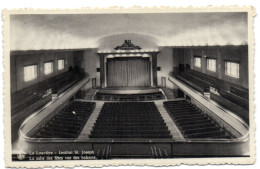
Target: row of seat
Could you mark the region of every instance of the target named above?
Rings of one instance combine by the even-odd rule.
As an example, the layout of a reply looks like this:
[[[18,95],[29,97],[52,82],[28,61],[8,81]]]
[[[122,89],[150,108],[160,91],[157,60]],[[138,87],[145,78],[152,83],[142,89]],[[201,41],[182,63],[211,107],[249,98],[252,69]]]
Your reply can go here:
[[[189,69],[185,69],[185,71],[178,74],[171,73],[170,75],[175,76],[175,77],[201,92],[202,93],[209,91],[210,87],[214,87],[214,88],[218,89],[218,92],[211,92],[210,94],[210,98],[219,104],[228,109],[239,116],[247,123],[249,123],[249,96],[248,89],[219,80],[215,78],[199,72]],[[230,85],[229,89],[226,87]],[[204,82],[199,82],[202,81]]]
[[[113,101],[144,101],[157,100],[161,100],[165,98],[162,92],[151,93],[141,94],[109,94],[101,93],[97,92],[94,98],[96,100]]]
[[[210,90],[211,83],[210,83],[199,78],[195,76],[189,74],[185,72],[181,72],[180,74],[176,74],[175,77],[187,84],[191,86],[196,89],[202,93],[207,92],[211,91]]]
[[[199,78],[204,81],[205,81],[210,84],[210,86],[214,87],[215,85],[216,87],[216,79],[200,72],[189,69],[185,69],[186,73],[187,73],[197,78]]]
[[[77,138],[85,125],[89,117],[93,111],[95,107],[95,103],[93,102],[88,102],[72,101],[72,102],[59,112],[36,133],[34,137],[37,138]]]
[[[248,89],[235,87],[233,86],[230,87],[230,92],[234,94],[247,100],[249,100],[249,93]]]
[[[248,124],[249,124],[249,113],[248,109],[245,109],[249,107],[247,106],[244,108],[240,106],[246,103],[250,103],[247,101],[246,101],[242,104],[240,105],[236,103],[232,102],[231,101],[229,98],[225,98],[221,95],[212,93],[210,93],[210,98],[222,106],[228,109],[241,118]]]
[[[103,106],[95,124],[91,133],[90,138],[150,138],[148,139],[155,138],[171,138],[171,136],[167,126],[166,125],[157,108],[153,102],[112,102],[108,103],[106,102]]]
[[[73,74],[65,79],[62,80],[58,83],[52,88],[53,93],[54,93],[58,95],[62,93],[69,88],[81,80],[86,77],[86,74],[78,73],[77,74]]]
[[[197,78],[199,78],[204,81],[205,81],[210,84],[210,86],[214,87],[215,88],[219,88],[217,89],[222,88],[216,83],[219,83],[217,79],[208,75],[204,74],[200,72],[189,69],[185,69],[185,72]],[[248,100],[249,96],[249,94],[248,89],[244,88],[245,87],[231,85],[229,89],[229,92],[235,95],[243,98],[247,100]]]
[[[14,93],[12,93],[11,98],[11,108],[12,114],[14,114],[21,110],[22,110],[32,104],[44,97],[49,89],[51,89],[53,95],[54,94],[58,94],[58,95],[66,90],[74,84],[81,80],[86,76],[84,73],[80,73],[73,71],[70,71],[63,73],[48,79],[36,84],[23,89]]]
[[[37,101],[41,99],[43,96],[43,92],[39,92],[41,93],[33,93],[29,96],[26,97],[22,99],[18,102],[14,103],[11,103],[11,107],[12,115],[13,115],[18,112],[33,104]]]
[[[221,90],[220,89],[219,93],[221,96],[230,101],[243,108],[247,110],[249,110],[249,102],[248,100],[233,93],[229,91]]]
[[[215,121],[196,107],[187,101],[185,100],[181,100],[183,101],[168,101],[163,103],[165,108],[185,138],[189,139],[196,138],[221,138],[228,139],[232,138],[232,135],[228,133],[225,129],[220,127]]]

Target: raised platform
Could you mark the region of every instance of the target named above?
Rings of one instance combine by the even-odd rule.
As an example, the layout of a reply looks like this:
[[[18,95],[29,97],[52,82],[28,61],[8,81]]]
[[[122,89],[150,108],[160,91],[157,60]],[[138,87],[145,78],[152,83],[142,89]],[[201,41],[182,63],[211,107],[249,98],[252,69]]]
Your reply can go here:
[[[98,89],[97,92],[107,94],[141,94],[154,93],[159,92],[159,88],[151,87],[110,87],[106,88]]]

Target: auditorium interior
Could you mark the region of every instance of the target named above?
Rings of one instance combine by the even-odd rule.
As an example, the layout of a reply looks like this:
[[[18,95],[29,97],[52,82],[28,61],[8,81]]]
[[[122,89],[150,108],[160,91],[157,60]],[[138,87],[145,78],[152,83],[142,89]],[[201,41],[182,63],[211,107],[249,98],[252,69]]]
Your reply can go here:
[[[248,157],[250,153],[249,138],[250,117],[249,112],[249,88],[247,18],[247,13],[167,13],[155,14],[151,13],[107,14],[64,14],[48,15],[44,14],[26,15],[12,15],[10,21],[10,54],[11,132],[12,150],[14,154],[19,151],[27,152],[34,151],[69,151],[80,150],[93,151],[98,159],[135,158],[170,158],[193,157]]]

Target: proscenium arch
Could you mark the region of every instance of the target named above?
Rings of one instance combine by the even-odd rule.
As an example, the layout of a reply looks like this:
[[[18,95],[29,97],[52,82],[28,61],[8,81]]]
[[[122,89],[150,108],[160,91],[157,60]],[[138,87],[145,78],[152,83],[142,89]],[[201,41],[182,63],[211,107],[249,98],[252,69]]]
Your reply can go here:
[[[102,88],[107,87],[107,73],[106,71],[107,63],[106,61],[108,56],[125,57],[134,57],[134,55],[148,55],[150,58],[150,63],[151,71],[150,69],[151,82],[151,86],[157,86],[157,53],[159,52],[159,48],[157,44],[158,40],[155,37],[147,35],[131,33],[126,33],[122,34],[117,34],[104,37],[99,40],[99,46],[98,51],[100,62],[100,85]],[[122,51],[118,52],[118,51],[114,49],[115,47],[123,44],[125,40],[131,40],[132,43],[141,47],[143,49],[131,51]]]

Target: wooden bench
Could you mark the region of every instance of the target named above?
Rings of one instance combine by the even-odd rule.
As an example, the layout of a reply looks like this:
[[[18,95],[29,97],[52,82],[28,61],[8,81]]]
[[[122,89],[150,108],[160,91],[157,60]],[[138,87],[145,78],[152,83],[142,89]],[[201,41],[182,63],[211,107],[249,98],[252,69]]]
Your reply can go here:
[[[215,87],[216,85],[216,78],[215,80],[212,76],[211,78],[210,76],[196,71],[188,69],[186,69],[186,72],[189,73],[195,77],[199,78],[204,81],[205,81],[211,85],[209,86]]]
[[[221,105],[222,106],[228,109],[241,118],[247,123],[249,124],[249,111],[236,104],[225,98],[220,95],[214,94],[215,93],[210,93],[210,98]]]
[[[25,108],[37,101],[41,99],[44,94],[47,90],[51,89],[57,94],[59,94],[63,92],[76,83],[85,77],[84,73],[76,73],[73,71],[69,71],[56,76],[50,78],[39,83],[32,85],[21,90],[11,94],[11,110],[12,114],[14,114],[19,111],[20,111]]]
[[[249,94],[248,89],[242,89],[232,86],[230,88],[230,92],[247,100],[249,100]]]
[[[175,75],[175,77],[189,85],[199,91],[204,94],[204,92],[209,92],[210,86],[209,84],[199,79],[193,77],[184,73],[183,73],[179,75]]]
[[[219,92],[221,96],[237,105],[247,110],[249,110],[249,101],[239,96],[228,91],[222,90],[219,91]]]

